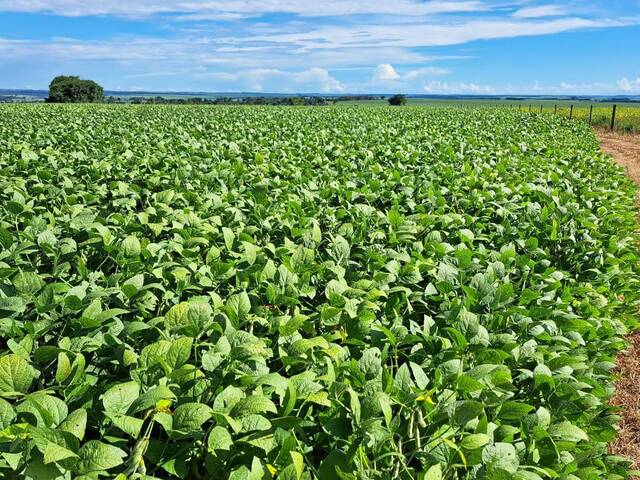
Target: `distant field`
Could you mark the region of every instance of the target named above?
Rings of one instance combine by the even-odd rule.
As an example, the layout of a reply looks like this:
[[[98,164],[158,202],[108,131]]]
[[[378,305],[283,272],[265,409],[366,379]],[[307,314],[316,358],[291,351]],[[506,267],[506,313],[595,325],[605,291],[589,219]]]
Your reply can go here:
[[[409,98],[407,102],[408,106],[419,106],[475,108],[505,108],[524,111],[551,113],[583,120],[588,122],[591,105],[593,106],[592,125],[600,127],[610,127],[613,102],[595,102],[583,100],[526,100],[522,101],[510,100],[481,99],[475,100],[461,100],[421,98]],[[615,126],[615,130],[633,133],[640,133],[640,103],[616,103],[617,107]],[[387,106],[387,100],[368,100],[366,101],[354,101],[340,102],[340,105]],[[570,111],[573,104],[573,112]]]

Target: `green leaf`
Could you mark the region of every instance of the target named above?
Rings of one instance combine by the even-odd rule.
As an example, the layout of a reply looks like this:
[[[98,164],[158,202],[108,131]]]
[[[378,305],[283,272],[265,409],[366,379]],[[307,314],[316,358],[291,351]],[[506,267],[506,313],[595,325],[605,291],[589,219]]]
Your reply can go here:
[[[0,358],[0,392],[8,393],[12,392],[27,393],[36,377],[35,371],[25,359],[15,354],[8,354]]]
[[[499,418],[506,419],[514,420],[518,420],[525,416],[535,408],[530,405],[521,402],[511,401],[506,401],[501,405],[499,414]]]
[[[482,459],[485,464],[493,469],[499,470],[503,470],[512,474],[517,471],[519,464],[519,460],[514,445],[507,443],[497,443],[493,445],[487,445],[482,452]]]
[[[200,432],[202,424],[209,420],[212,415],[212,410],[209,406],[199,403],[185,403],[176,408],[173,415],[173,430],[189,433]]]
[[[426,374],[421,366],[413,362],[409,362],[409,366],[413,374],[416,386],[421,390],[425,390],[429,384],[429,380]]]
[[[59,428],[60,430],[68,432],[72,434],[80,440],[84,438],[87,422],[87,411],[81,408],[74,411],[70,413],[60,425]]]
[[[79,445],[78,439],[70,433],[51,428],[41,427],[33,427],[29,426],[27,430],[31,444],[35,446],[41,453],[45,453],[50,444],[52,443],[65,449],[74,452],[78,451]],[[56,450],[51,450],[50,455],[62,454],[63,452],[56,453]]]
[[[7,428],[13,421],[16,416],[16,414],[12,407],[10,403],[0,397],[0,430]]]
[[[233,441],[231,436],[226,428],[220,426],[216,426],[210,431],[208,438],[207,446],[211,451],[222,450],[230,450],[233,445]]]
[[[43,288],[45,284],[38,274],[34,272],[24,271],[17,274],[12,281],[15,288],[20,294],[29,296],[34,295],[41,289]]]
[[[190,307],[188,302],[182,302],[178,304],[173,306],[169,310],[165,315],[165,325],[168,329],[172,329],[178,326],[185,325],[189,321],[188,314]]]
[[[202,328],[208,323],[211,318],[213,311],[207,299],[197,298],[189,301],[189,307],[187,315],[190,324],[197,328],[193,331],[197,334],[200,333]]]
[[[30,480],[66,480],[65,476],[69,477],[54,463],[46,464],[45,465],[43,455],[34,455],[27,464],[25,472],[26,478]]]
[[[392,419],[392,415],[391,401],[387,394],[381,392],[377,397],[378,401],[384,417],[387,428],[391,428]]]
[[[126,452],[114,446],[106,444],[97,440],[91,440],[82,446],[78,453],[78,458],[77,462],[74,466],[73,471],[78,474],[87,474],[106,471],[116,467],[122,464],[126,456]]]
[[[107,417],[112,421],[115,426],[127,434],[136,439],[139,438],[142,428],[144,424],[144,420],[138,418],[125,415],[117,413],[107,413]],[[159,424],[158,414],[154,418]]]
[[[18,470],[21,463],[23,459],[23,453],[15,453],[3,452],[0,456],[2,458],[6,461],[10,468],[15,471]]]
[[[131,298],[137,294],[143,288],[144,284],[144,274],[135,275],[127,280],[122,284],[121,289],[127,298]]]
[[[366,378],[371,379],[376,377],[380,374],[382,369],[381,360],[381,351],[376,347],[364,350],[364,351],[358,363],[360,370],[364,373]]]
[[[275,405],[271,400],[264,396],[258,395],[253,395],[239,400],[232,409],[231,415],[235,417],[238,416],[244,416],[252,414],[267,413],[265,412],[277,413],[277,409]]]
[[[58,240],[54,233],[50,230],[46,230],[37,235],[37,242],[39,246],[44,247],[54,248],[57,244]]]
[[[115,385],[108,389],[102,396],[102,400],[105,412],[113,414],[125,414],[133,403],[139,397],[140,387],[138,383],[134,381],[130,381],[122,384]]]
[[[131,403],[127,413],[132,414],[155,407],[158,402],[162,400],[170,400],[174,401],[176,399],[175,395],[167,386],[161,385],[151,389],[139,396]]]
[[[562,440],[572,442],[587,441],[589,440],[587,434],[581,429],[568,421],[565,421],[560,423],[551,425],[548,429],[549,434],[553,437],[556,437]]]
[[[425,473],[423,480],[442,480],[442,470],[440,464],[435,464],[437,465],[432,465]]]
[[[295,406],[297,399],[297,393],[295,385],[290,381],[289,381],[287,386],[287,390],[285,394],[284,401],[283,410],[282,414],[285,416],[290,414],[293,410]]]
[[[0,245],[6,249],[8,250],[13,244],[14,240],[12,235],[6,228],[0,227]]]
[[[30,413],[36,420],[36,425],[44,427],[54,427],[60,425],[63,420],[67,418],[68,414],[68,408],[66,403],[59,398],[41,391],[37,391],[26,396],[23,402],[16,406],[16,412]]]
[[[72,365],[66,353],[60,352],[58,355],[57,364],[57,368],[55,376],[57,383],[63,383],[68,377],[72,371]]]
[[[514,297],[514,290],[512,284],[506,283],[507,284],[502,284],[497,287],[494,297],[493,304],[497,306],[502,305],[511,301]]]
[[[213,372],[228,356],[231,350],[230,344],[227,338],[223,336],[216,343],[215,347],[206,352],[202,356],[202,366],[206,371]]]
[[[491,438],[485,434],[480,433],[478,434],[471,434],[464,437],[463,438],[460,444],[461,447],[467,450],[475,450],[482,447],[490,442]]]
[[[25,301],[20,297],[0,297],[0,312],[4,311],[16,313],[21,313],[25,310],[26,306]]]
[[[302,476],[304,468],[304,460],[302,455],[299,452],[289,451],[296,473],[296,480],[300,480]]]
[[[468,422],[476,418],[481,415],[484,410],[484,405],[480,402],[472,400],[457,402],[453,419],[457,425],[464,425]]]
[[[226,227],[222,228],[225,245],[228,251],[232,251],[233,249],[233,245],[236,237],[235,236],[234,232],[230,229]]]
[[[136,257],[140,255],[141,251],[141,245],[139,240],[136,236],[130,235],[123,240],[121,245],[122,253],[127,257]]]
[[[78,458],[78,455],[71,451],[61,446],[54,444],[56,443],[49,442],[44,452],[44,463],[47,464],[51,463],[56,462],[70,458]]]
[[[184,365],[189,359],[191,355],[191,351],[193,344],[193,338],[187,337],[182,337],[174,341],[173,341],[167,353],[165,358],[168,364],[175,369]]]
[[[246,292],[243,292],[230,296],[226,303],[226,310],[234,325],[239,326],[242,321],[246,318],[251,309],[251,305],[250,300]]]

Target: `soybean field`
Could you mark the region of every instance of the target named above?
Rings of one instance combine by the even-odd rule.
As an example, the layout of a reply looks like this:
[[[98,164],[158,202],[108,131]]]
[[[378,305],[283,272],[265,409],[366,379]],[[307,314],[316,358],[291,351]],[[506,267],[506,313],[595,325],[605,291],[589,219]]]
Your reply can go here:
[[[337,106],[333,107],[21,105],[0,105],[0,478],[40,480],[143,479],[319,480],[454,479],[579,480],[628,478],[628,460],[608,453],[607,445],[616,438],[617,412],[608,402],[613,393],[615,354],[625,347],[624,335],[637,326],[639,287],[634,186],[602,151],[585,121],[512,109]]]

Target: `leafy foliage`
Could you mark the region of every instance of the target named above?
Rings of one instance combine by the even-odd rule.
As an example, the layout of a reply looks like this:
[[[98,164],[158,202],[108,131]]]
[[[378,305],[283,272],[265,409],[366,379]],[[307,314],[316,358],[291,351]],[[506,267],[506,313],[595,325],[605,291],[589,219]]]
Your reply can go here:
[[[0,107],[0,463],[1,478],[52,479],[138,478],[321,479],[613,479],[627,477],[627,462],[607,453],[606,444],[615,437],[617,416],[609,405],[614,354],[624,346],[623,334],[633,325],[638,288],[633,186],[599,149],[592,133],[581,122],[511,111],[438,109],[119,106],[24,105]]]
[[[396,94],[388,98],[387,102],[388,101],[389,105],[396,106],[402,106],[406,104],[407,100],[405,95],[400,94]]]
[[[49,88],[49,94],[47,101],[53,103],[87,103],[102,102],[104,94],[103,88],[94,81],[81,79],[76,76],[57,76],[51,82]]]

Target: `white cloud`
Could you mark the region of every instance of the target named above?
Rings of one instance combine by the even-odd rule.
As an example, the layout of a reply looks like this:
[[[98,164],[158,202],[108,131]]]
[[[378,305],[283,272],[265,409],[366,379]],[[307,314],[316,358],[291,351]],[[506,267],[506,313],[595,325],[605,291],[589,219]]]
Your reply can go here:
[[[402,78],[408,81],[411,81],[426,77],[430,77],[447,75],[451,72],[447,69],[438,67],[424,67],[417,69],[408,71],[407,73],[402,76]]]
[[[193,38],[189,37],[176,39],[144,38],[113,39],[96,41],[75,39],[25,40],[4,39],[0,37],[0,71],[6,61],[19,59],[44,64],[66,65],[72,62],[96,62],[126,66],[130,75],[147,74],[160,71],[184,69],[185,74],[197,67],[207,70],[214,68],[230,71],[242,69],[277,68],[285,70],[299,69],[301,65],[313,65],[328,70],[351,68],[369,69],[381,58],[393,58],[403,64],[421,64],[441,59],[457,60],[467,58],[458,56],[446,57],[430,56],[399,47],[385,47],[370,49],[363,47],[305,50],[289,44],[257,44],[237,38]]]
[[[282,85],[286,85],[289,91],[300,93],[339,93],[345,91],[345,87],[326,70],[318,67],[314,67],[303,71],[288,71],[265,68],[245,70],[234,72],[224,72],[218,71],[195,74],[197,78],[217,81],[227,85],[226,91],[263,91],[276,92],[283,91]],[[293,83],[287,85],[287,81]]]
[[[557,34],[563,32],[640,24],[640,17],[633,17],[633,10],[628,8],[628,16],[600,13],[595,9],[578,17],[574,6],[571,13],[556,0],[546,0],[549,4],[538,5],[532,0],[378,0],[369,2],[350,0],[149,0],[138,2],[119,0],[0,0],[0,11],[16,11],[71,16],[100,15],[142,18],[154,27],[161,22],[163,29],[147,29],[158,33],[141,36],[119,34],[109,37],[28,39],[0,38],[0,71],[18,72],[32,84],[37,75],[43,83],[48,75],[62,71],[84,73],[103,72],[106,78],[117,78],[117,84],[125,84],[135,78],[146,78],[150,84],[198,85],[202,89],[251,89],[329,92],[400,90],[415,93],[423,89],[476,92],[485,88],[473,82],[456,82],[465,78],[433,83],[433,79],[451,74],[452,64],[444,68],[433,62],[444,60],[462,60],[470,57],[429,55],[427,48],[459,45],[474,41]],[[621,79],[616,91],[635,91],[638,80]],[[267,16],[281,11],[288,16]]]
[[[345,92],[345,87],[340,82],[331,76],[327,70],[315,67],[294,75],[294,79],[296,83],[301,84],[318,86],[320,92],[326,93],[335,92]]]
[[[623,26],[637,24],[636,20],[589,19],[570,17],[544,21],[525,21],[510,19],[481,19],[475,20],[437,23],[433,22],[405,24],[401,27],[391,24],[380,24],[358,25],[352,28],[331,26],[297,32],[248,37],[252,41],[296,45],[304,51],[316,49],[334,49],[348,47],[356,47],[374,49],[382,47],[427,47],[457,45],[473,41],[537,35],[546,35],[581,29]]]
[[[614,95],[620,93],[620,89],[614,84],[601,83],[597,82],[587,83],[581,83],[561,82],[557,84],[542,84],[536,80],[532,84],[518,85],[485,85],[469,82],[447,82],[435,81],[427,82],[423,88],[424,92],[430,94],[458,94],[481,95],[559,95],[561,96],[572,95]],[[640,81],[637,86],[640,88]]]
[[[488,9],[482,2],[474,0],[438,0],[426,2],[415,0],[378,0],[370,2],[342,0],[230,0],[226,1],[214,0],[203,1],[151,0],[132,2],[124,0],[0,0],[0,11],[29,12],[48,13],[66,16],[109,15],[124,16],[146,16],[156,14],[182,14],[193,15],[200,19],[219,19],[221,15],[260,15],[268,13],[287,13],[305,16],[374,15],[430,15],[442,13],[482,11]]]
[[[493,87],[480,85],[473,83],[458,82],[450,83],[438,81],[431,81],[423,86],[424,92],[431,94],[495,94],[496,92]]]
[[[543,5],[539,6],[527,7],[518,10],[511,15],[515,18],[538,18],[558,16],[562,16],[567,14],[565,7],[561,5]]]
[[[447,69],[436,67],[425,67],[414,69],[404,72],[398,72],[392,64],[379,64],[370,80],[370,89],[389,88],[404,92],[415,92],[420,90],[421,86],[421,81],[430,77],[446,75],[450,73]]]
[[[400,75],[399,75],[391,64],[379,64],[377,67],[373,77],[373,82],[385,82],[392,81],[400,79]]]
[[[605,83],[599,82],[583,83],[561,82],[557,84],[543,84],[536,80],[533,84],[519,85],[510,85],[496,86],[492,87],[494,93],[516,95],[558,95],[562,96],[571,95],[615,95],[620,93],[620,89],[614,83]]]
[[[618,88],[624,92],[629,93],[640,92],[640,77],[633,79],[629,80],[629,79],[625,77],[619,80],[618,80],[617,84]]]

